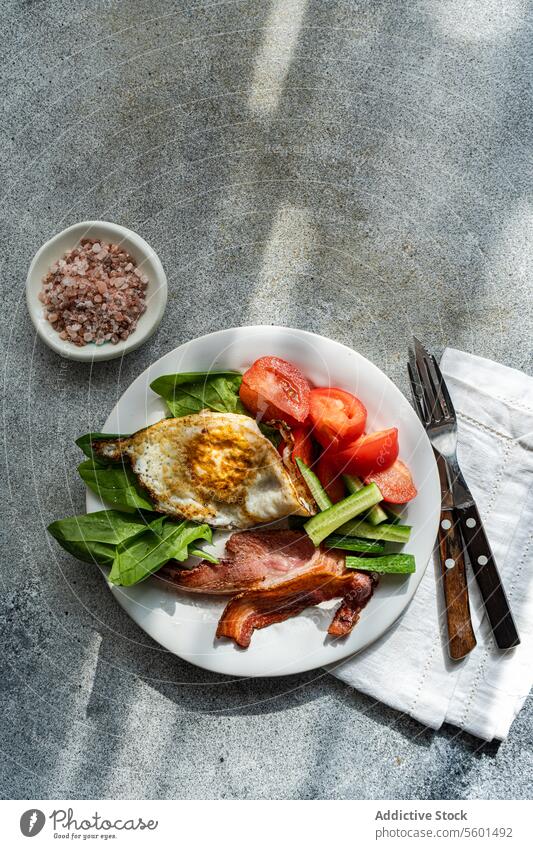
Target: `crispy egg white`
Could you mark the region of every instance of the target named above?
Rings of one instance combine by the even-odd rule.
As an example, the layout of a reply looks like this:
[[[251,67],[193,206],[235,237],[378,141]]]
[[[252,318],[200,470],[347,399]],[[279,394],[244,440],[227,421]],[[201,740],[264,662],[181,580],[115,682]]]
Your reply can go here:
[[[310,515],[315,512],[313,503],[297,476],[290,474],[272,443],[262,434],[254,420],[245,415],[205,411],[178,418],[167,418],[130,436],[111,440],[97,440],[92,444],[96,455],[115,461],[123,457],[128,458],[140,482],[148,491],[157,510],[175,516],[209,524],[221,528],[245,528],[279,519],[291,514]]]

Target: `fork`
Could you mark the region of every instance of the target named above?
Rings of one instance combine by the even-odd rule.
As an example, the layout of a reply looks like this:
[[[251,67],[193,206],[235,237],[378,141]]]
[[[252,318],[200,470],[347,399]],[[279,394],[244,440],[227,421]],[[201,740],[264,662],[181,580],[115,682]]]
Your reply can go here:
[[[453,506],[457,515],[465,547],[478,585],[497,646],[501,649],[508,649],[518,645],[520,640],[504,589],[498,571],[475,501],[463,476],[456,457],[457,437],[457,421],[454,407],[440,369],[433,355],[428,352],[419,340],[413,337],[415,351],[408,367],[420,416],[433,448],[445,459],[450,487],[453,497]]]
[[[453,497],[448,480],[446,460],[433,448],[438,470],[441,490],[441,511],[438,535],[438,542],[440,558],[442,588],[444,593],[445,609],[448,637],[447,646],[450,657],[454,660],[460,660],[470,653],[476,646],[476,638],[472,626],[462,538],[453,506]],[[418,375],[414,353],[410,348],[408,368],[411,384],[413,399],[420,418],[424,422],[423,390]]]

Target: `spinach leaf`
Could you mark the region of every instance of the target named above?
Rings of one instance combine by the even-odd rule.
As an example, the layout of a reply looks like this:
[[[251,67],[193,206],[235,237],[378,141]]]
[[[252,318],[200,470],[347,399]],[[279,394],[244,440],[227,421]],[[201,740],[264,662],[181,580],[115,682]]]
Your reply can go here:
[[[258,426],[260,430],[265,437],[270,440],[275,447],[279,447],[278,446],[282,440],[282,437],[279,431],[275,428],[267,424],[261,423],[263,422],[258,422]]]
[[[156,379],[150,384],[153,391],[164,399],[171,413],[175,417],[196,413],[203,409],[209,409],[219,412],[246,413],[239,397],[239,390],[242,380],[242,375],[235,371],[214,371],[212,372],[199,372],[165,375]]]
[[[185,560],[188,556],[188,547],[194,540],[202,538],[211,541],[212,533],[209,526],[186,521],[177,524],[169,521],[157,525],[157,520],[142,534],[117,545],[112,568],[109,577],[110,582],[123,586],[131,586],[149,577],[170,559]],[[167,517],[161,517],[163,521]]]
[[[102,565],[112,565],[114,558],[116,545],[145,531],[149,523],[149,517],[133,516],[113,510],[105,510],[90,514],[73,517],[53,522],[48,527],[48,531],[59,543],[66,550],[74,556],[86,562],[96,562]]]
[[[89,459],[81,463],[78,467],[78,472],[88,487],[107,502],[116,505],[123,510],[132,512],[138,509],[153,510],[153,505],[146,490],[142,487],[132,470],[125,460],[121,459],[115,462],[95,457],[92,450],[92,442],[97,439],[107,438],[112,439],[125,435],[90,432],[78,438],[76,443]]]
[[[149,495],[140,485],[131,468],[123,463],[119,465],[104,465],[96,460],[87,460],[78,465],[78,472],[88,487],[106,502],[115,505],[128,512],[133,512],[137,509],[153,510],[153,505],[149,499]]]
[[[112,583],[124,586],[130,586],[148,577],[170,559],[185,560],[193,553],[213,562],[219,562],[213,556],[195,547],[194,542],[200,538],[211,542],[212,532],[208,525],[185,521],[176,523],[169,520],[168,516],[149,513],[132,515],[115,510],[106,510],[56,521],[49,525],[48,530],[64,549],[80,560],[112,567],[109,578]]]
[[[96,462],[100,462],[94,456],[92,448],[92,442],[98,439],[114,439],[131,435],[129,434],[115,434],[96,432],[90,432],[79,437],[76,441],[76,445],[78,445],[86,456],[90,459],[94,459]]]
[[[213,564],[218,564],[219,560],[216,556],[207,552],[201,548],[193,546],[189,546],[188,553],[189,556],[194,556],[199,557]]]
[[[96,563],[103,566],[111,566],[114,560],[116,546],[98,541],[91,541],[59,539],[57,540],[65,550],[78,559],[85,562]]]
[[[60,541],[64,540],[75,541],[97,541],[112,544],[117,544],[146,529],[149,523],[148,519],[140,515],[131,515],[115,510],[102,510],[96,512],[55,521],[48,526],[48,530],[54,538]]]

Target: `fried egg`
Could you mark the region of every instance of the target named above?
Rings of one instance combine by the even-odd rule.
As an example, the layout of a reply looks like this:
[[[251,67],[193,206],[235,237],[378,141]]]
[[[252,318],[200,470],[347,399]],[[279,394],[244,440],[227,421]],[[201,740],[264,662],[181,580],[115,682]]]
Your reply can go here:
[[[314,504],[298,476],[285,466],[276,448],[261,432],[256,422],[246,415],[206,411],[178,418],[167,418],[128,437],[93,441],[93,451],[100,458],[116,461],[124,457],[130,461],[134,473],[149,493],[157,511],[178,517],[206,523],[219,528],[247,528],[291,515],[312,515],[315,511]]]

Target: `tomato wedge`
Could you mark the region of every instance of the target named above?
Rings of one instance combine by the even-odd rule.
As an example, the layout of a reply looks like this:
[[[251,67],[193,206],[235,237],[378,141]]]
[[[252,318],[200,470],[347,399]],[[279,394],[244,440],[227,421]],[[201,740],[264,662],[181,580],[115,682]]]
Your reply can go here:
[[[356,441],[338,450],[335,456],[339,471],[364,478],[375,472],[381,472],[388,468],[396,461],[399,452],[398,433],[397,427],[365,435],[361,437]]]
[[[333,503],[336,503],[345,497],[345,488],[341,473],[338,471],[336,462],[331,451],[324,451],[317,462],[313,469]]]
[[[409,470],[405,464],[400,460],[396,460],[394,464],[385,470],[371,474],[363,479],[366,484],[374,482],[380,490],[385,501],[394,504],[403,504],[413,499],[418,494]]]
[[[314,460],[314,447],[309,428],[296,426],[291,429],[294,444],[291,456],[294,463],[296,458],[300,458],[308,467],[312,467]],[[287,443],[282,441],[278,447],[279,452],[282,457]]]
[[[259,420],[267,421],[275,419],[281,419],[292,425],[305,422],[308,416],[309,410],[310,386],[303,374],[295,365],[276,357],[262,357],[254,362],[252,366],[244,373],[240,391],[240,398],[245,407]]]
[[[332,443],[352,442],[362,435],[365,428],[367,413],[365,406],[354,395],[341,389],[333,388],[318,388],[311,390],[309,416],[314,429],[313,434],[315,438],[324,448],[328,448]]]

